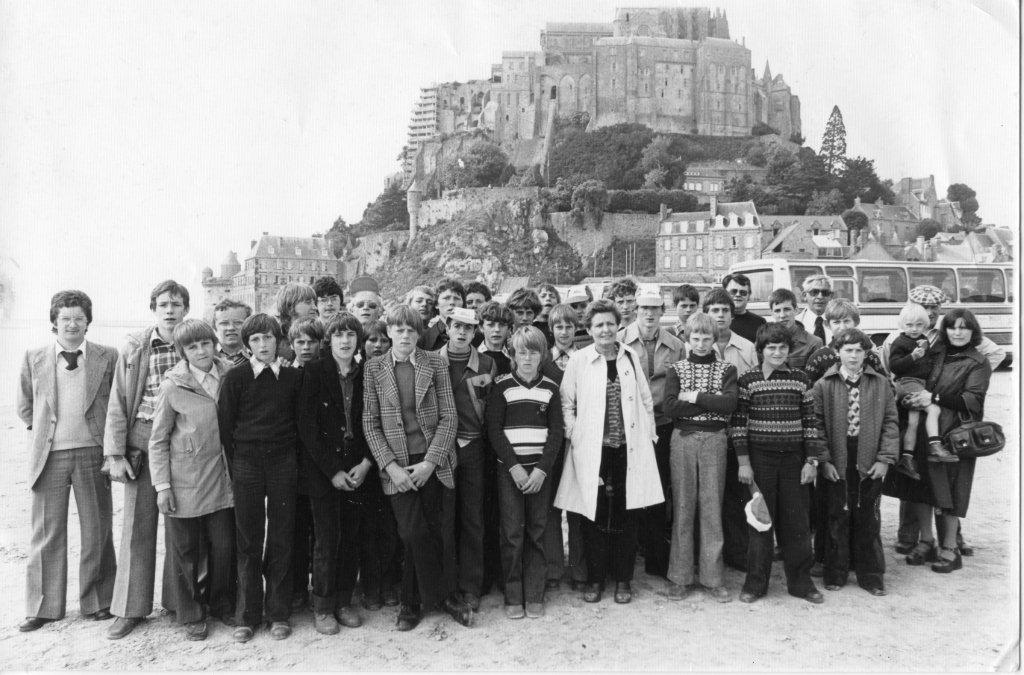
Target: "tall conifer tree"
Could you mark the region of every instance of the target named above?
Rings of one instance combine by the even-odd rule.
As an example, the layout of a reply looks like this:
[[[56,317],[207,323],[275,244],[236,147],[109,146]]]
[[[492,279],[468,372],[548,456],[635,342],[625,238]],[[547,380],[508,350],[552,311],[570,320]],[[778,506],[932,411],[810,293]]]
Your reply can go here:
[[[834,106],[825,128],[819,154],[828,170],[834,176],[839,174],[845,164],[846,146],[846,132],[841,111],[838,106]]]

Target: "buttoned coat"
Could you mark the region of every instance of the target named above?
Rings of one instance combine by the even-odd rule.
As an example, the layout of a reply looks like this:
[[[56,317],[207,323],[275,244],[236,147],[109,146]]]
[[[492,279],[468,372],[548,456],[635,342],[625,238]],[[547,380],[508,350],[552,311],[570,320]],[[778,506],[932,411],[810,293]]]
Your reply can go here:
[[[158,392],[148,450],[152,485],[171,484],[176,508],[170,517],[194,518],[234,506],[228,464],[219,433],[217,402],[196,379],[184,359],[167,372]],[[215,358],[214,366],[222,379],[230,368],[230,364]]]
[[[57,361],[55,348],[52,343],[43,347],[27,351],[22,365],[17,400],[18,414],[30,431],[29,487],[34,486],[42,471],[52,447],[57,420],[56,395],[56,373]],[[85,396],[85,419],[94,443],[98,447],[103,445],[107,410],[118,352],[113,348],[86,341],[85,354],[86,383]]]
[[[591,520],[595,519],[606,408],[607,367],[605,358],[593,344],[572,354],[567,364],[560,387],[565,433],[568,442],[562,477],[553,503],[557,508],[579,513]],[[631,348],[619,343],[616,365],[621,387],[622,409],[627,450],[626,509],[635,509],[662,503],[664,499],[654,453],[654,444],[657,440],[652,398],[646,379],[638,368],[639,357]]]
[[[467,382],[469,386],[467,390],[478,419],[482,425],[484,421],[484,409],[493,381],[497,374],[497,369],[494,360],[489,356],[480,352],[476,349],[471,349],[466,367],[463,372],[460,383]],[[437,352],[447,367],[451,366],[447,342]],[[453,385],[453,392],[457,386]]]
[[[445,487],[454,489],[454,472],[456,465],[455,445],[457,433],[457,416],[448,368],[439,355],[416,348],[412,357],[415,374],[415,404],[416,416],[428,445],[425,460],[434,463],[436,476]],[[409,458],[393,357],[390,352],[370,360],[365,369],[363,427],[367,442],[380,469],[381,481],[385,494],[390,495],[397,492],[385,469],[393,460],[401,467],[409,466]]]
[[[617,338],[639,356],[639,364],[647,378],[653,401],[656,424],[667,424],[671,422],[663,412],[665,379],[667,371],[673,363],[685,358],[686,352],[682,341],[664,329],[659,329],[655,347],[652,372],[647,372],[648,363],[638,324],[634,322],[620,332]]]
[[[126,442],[132,427],[136,422],[136,415],[144,396],[149,367],[150,339],[155,327],[128,334],[125,344],[118,353],[106,417],[106,424],[104,434],[104,456],[124,456],[126,452]],[[145,452],[149,449],[139,448]]]

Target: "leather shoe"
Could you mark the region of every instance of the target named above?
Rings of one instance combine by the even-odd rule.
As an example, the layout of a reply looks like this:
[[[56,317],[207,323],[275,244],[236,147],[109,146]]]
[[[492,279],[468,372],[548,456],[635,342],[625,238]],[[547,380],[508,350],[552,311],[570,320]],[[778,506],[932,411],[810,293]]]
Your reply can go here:
[[[758,600],[759,596],[755,594],[748,591],[742,591],[738,597],[739,601],[745,603],[749,604],[754,602]]]
[[[810,576],[817,578],[820,578],[824,576],[824,567],[823,563],[819,562],[815,562],[812,567],[810,571]]]
[[[691,585],[685,585],[672,583],[668,591],[667,596],[670,600],[677,601],[687,600],[692,594],[695,588]]]
[[[526,617],[533,619],[542,617],[545,613],[545,608],[544,603],[537,603],[527,602],[525,608]]]
[[[55,621],[55,619],[51,619],[36,617],[26,617],[25,621],[18,625],[19,632],[29,632],[37,630],[46,624]]]
[[[85,618],[95,621],[102,621],[109,620],[113,618],[113,616],[109,610],[109,608],[104,608],[89,614],[84,615],[84,619]]]
[[[895,545],[894,549],[897,554],[904,555],[910,554],[913,550],[916,545],[916,542],[899,542]]]
[[[186,623],[184,627],[186,640],[197,641],[205,640],[208,635],[208,628],[207,621],[201,621]]]
[[[276,640],[283,640],[287,638],[291,635],[292,631],[290,624],[286,621],[275,621],[271,623],[270,630],[270,636]]]
[[[512,604],[508,604],[504,606],[506,618],[513,620],[522,619],[526,615],[522,605]]]
[[[727,603],[732,601],[732,597],[726,586],[718,586],[716,587],[705,587],[705,591],[715,600],[720,603]]]
[[[575,580],[571,582],[571,586],[572,590],[577,592],[581,592],[585,591],[587,587],[587,582],[579,580]]]
[[[805,600],[814,604],[822,604],[825,599],[821,592],[815,589],[807,593],[804,597]]]
[[[475,612],[479,611],[481,601],[480,597],[474,594],[470,593],[463,593],[463,599],[465,603],[471,610]]]
[[[322,613],[314,612],[314,627],[317,633],[328,635],[334,635],[340,633],[340,627],[338,622],[332,614],[328,613]]]
[[[383,601],[383,605],[389,607],[397,606],[400,604],[398,592],[395,587],[389,585],[384,588],[382,592]]]
[[[928,562],[933,562],[937,560],[934,542],[921,541],[914,547],[909,555],[905,559],[908,565],[915,566],[920,566]]]
[[[414,608],[406,605],[402,605],[397,618],[396,627],[398,631],[411,631],[418,625],[421,619],[421,614],[419,608]]]
[[[895,468],[896,471],[914,480],[921,480],[921,477],[917,470],[916,463],[912,455],[906,454],[902,454]]]
[[[106,633],[107,638],[113,640],[121,639],[131,633],[141,622],[142,618],[129,618],[117,617]]]
[[[631,582],[617,582],[614,595],[614,601],[618,604],[627,604],[631,602],[632,598]]]
[[[883,587],[869,587],[864,589],[869,592],[871,595],[879,597],[888,595],[886,591]]]
[[[249,626],[239,626],[232,632],[232,637],[235,642],[242,643],[246,643],[252,639],[254,635],[254,629]]]
[[[950,559],[945,558],[940,555],[935,563],[931,565],[932,571],[939,573],[949,573],[962,568],[962,561],[961,554],[955,549],[950,549],[942,548],[943,554],[952,553],[954,557]]]
[[[971,557],[974,555],[974,551],[973,547],[961,543],[958,546],[959,551],[963,557]]]
[[[446,599],[443,604],[444,610],[459,624],[469,628],[472,624],[472,611],[468,605],[455,595]]]
[[[825,587],[826,590],[834,592],[835,591],[839,591],[842,587],[841,585],[835,584],[826,584]]]
[[[354,628],[362,626],[363,622],[362,618],[356,610],[350,606],[345,606],[338,609],[337,616],[338,622],[345,627]]]
[[[583,601],[589,603],[596,603],[601,600],[602,590],[599,583],[594,583],[592,584],[587,584],[582,597]]]
[[[959,458],[954,454],[949,451],[941,441],[933,441],[929,443],[927,459],[929,462],[952,463],[959,462]]]

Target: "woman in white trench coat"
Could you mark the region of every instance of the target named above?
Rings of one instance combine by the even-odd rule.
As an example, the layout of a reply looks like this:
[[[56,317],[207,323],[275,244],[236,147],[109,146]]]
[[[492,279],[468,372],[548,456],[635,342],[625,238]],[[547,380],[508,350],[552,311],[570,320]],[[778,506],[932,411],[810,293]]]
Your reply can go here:
[[[588,307],[584,322],[595,343],[571,355],[560,386],[566,437],[569,441],[563,472],[554,503],[556,508],[578,513],[585,517],[582,530],[588,577],[583,599],[588,602],[599,602],[606,577],[610,574],[616,583],[615,602],[627,603],[633,598],[630,585],[636,554],[639,509],[664,502],[654,451],[656,437],[652,398],[635,351],[616,341],[621,315],[612,301],[597,300]]]

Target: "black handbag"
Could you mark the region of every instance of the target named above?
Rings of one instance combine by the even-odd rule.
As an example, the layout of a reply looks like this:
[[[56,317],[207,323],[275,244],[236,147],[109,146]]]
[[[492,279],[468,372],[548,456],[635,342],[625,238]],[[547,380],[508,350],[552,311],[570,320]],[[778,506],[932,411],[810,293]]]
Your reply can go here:
[[[948,449],[962,459],[989,456],[1002,450],[1005,445],[1005,435],[1001,426],[997,423],[983,420],[975,422],[971,421],[964,422],[946,434],[944,439]]]

